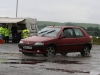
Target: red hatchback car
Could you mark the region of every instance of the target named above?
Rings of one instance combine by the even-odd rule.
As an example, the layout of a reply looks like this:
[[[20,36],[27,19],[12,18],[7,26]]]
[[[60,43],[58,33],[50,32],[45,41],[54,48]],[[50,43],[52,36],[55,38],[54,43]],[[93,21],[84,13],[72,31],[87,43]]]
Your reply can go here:
[[[19,50],[21,52],[25,55],[39,54],[43,54],[45,56],[49,57],[53,57],[56,53],[60,53],[62,56],[66,56],[67,53],[72,52],[80,52],[81,56],[88,56],[90,53],[90,51],[92,47],[92,45],[90,37],[84,29],[76,26],[49,26],[44,28],[40,31],[34,36],[28,38],[22,39],[21,40],[18,44]]]

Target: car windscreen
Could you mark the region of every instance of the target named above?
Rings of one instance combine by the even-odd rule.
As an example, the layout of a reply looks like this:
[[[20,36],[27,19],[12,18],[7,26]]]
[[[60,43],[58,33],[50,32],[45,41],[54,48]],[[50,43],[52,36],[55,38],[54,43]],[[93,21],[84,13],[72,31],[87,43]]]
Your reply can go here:
[[[42,30],[37,33],[37,36],[46,36],[53,37],[57,37],[59,32],[60,32],[61,28],[57,28],[53,27],[55,28],[51,27],[50,29],[50,27],[46,27],[42,29]]]

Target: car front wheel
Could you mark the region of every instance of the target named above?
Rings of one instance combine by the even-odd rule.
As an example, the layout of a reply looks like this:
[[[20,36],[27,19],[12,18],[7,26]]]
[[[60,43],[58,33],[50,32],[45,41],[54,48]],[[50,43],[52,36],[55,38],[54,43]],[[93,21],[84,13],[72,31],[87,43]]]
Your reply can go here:
[[[45,52],[44,56],[51,57],[55,56],[56,52],[56,48],[53,46],[48,46],[46,50],[46,54]]]
[[[81,53],[81,56],[86,57],[84,56],[89,56],[90,54],[90,50],[89,46],[84,46],[84,47]]]

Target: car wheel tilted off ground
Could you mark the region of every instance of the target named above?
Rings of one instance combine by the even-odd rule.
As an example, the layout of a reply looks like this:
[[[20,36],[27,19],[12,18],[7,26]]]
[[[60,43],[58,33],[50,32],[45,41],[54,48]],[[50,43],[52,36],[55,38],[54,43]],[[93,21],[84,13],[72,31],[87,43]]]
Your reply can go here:
[[[56,48],[53,46],[48,46],[46,50],[46,53],[43,55],[49,57],[53,57],[56,53]]]
[[[81,56],[86,57],[84,56],[89,56],[90,54],[90,47],[88,46],[84,46],[84,47],[81,53]]]

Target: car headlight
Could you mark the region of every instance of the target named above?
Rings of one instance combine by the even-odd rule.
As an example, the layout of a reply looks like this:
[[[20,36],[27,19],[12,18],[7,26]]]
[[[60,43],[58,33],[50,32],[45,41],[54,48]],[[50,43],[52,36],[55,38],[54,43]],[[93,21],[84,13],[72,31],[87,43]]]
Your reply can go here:
[[[23,43],[23,41],[18,42],[21,43]]]
[[[33,45],[43,45],[45,44],[41,42],[37,42]]]

